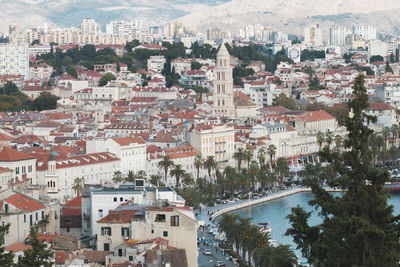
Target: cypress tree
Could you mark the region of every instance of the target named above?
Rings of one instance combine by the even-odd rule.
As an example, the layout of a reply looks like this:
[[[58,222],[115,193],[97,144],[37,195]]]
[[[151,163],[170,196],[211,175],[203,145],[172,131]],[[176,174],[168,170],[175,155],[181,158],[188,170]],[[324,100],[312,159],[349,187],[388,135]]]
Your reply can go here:
[[[8,224],[0,226],[0,266],[12,266],[13,262],[14,256],[13,252],[9,252],[5,251],[4,245],[5,241],[5,236],[9,231],[10,224]]]
[[[24,255],[22,259],[18,262],[17,266],[40,266],[49,267],[53,265],[52,261],[53,253],[51,250],[47,249],[47,245],[39,240],[37,236],[36,231],[32,227],[30,231],[30,235],[25,242],[26,245],[30,245],[33,249],[24,250]]]
[[[368,144],[373,131],[369,129],[367,124],[376,121],[376,117],[367,115],[362,111],[369,106],[368,97],[364,83],[364,77],[360,74],[356,79],[353,87],[356,98],[347,104],[353,112],[353,116],[344,118],[348,134],[344,142],[345,149],[343,153],[333,152],[326,146],[321,153],[322,159],[330,163],[336,173],[327,179],[329,186],[339,188],[344,191],[340,196],[333,195],[323,189],[317,179],[308,179],[307,183],[311,187],[314,199],[309,203],[318,209],[323,222],[318,225],[309,225],[308,220],[311,213],[306,212],[298,206],[292,209],[292,213],[288,215],[291,225],[286,234],[293,236],[297,247],[313,266],[398,266],[400,258],[399,227],[399,216],[393,216],[393,207],[387,204],[388,195],[383,191],[384,183],[390,179],[387,171],[372,166],[372,154]]]

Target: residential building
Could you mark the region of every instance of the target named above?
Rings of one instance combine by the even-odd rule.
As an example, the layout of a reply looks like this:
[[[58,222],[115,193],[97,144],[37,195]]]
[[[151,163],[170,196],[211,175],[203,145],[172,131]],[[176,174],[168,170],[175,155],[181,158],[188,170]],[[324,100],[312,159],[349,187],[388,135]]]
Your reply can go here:
[[[25,79],[29,79],[29,58],[28,45],[26,44],[4,43],[0,45],[0,75],[22,75]]]
[[[356,26],[353,26],[353,34],[357,34],[363,37],[364,40],[368,41],[377,39],[376,34],[376,28],[371,26],[365,25],[360,25]]]
[[[152,206],[141,207],[129,205],[129,203],[121,206],[116,210],[110,211],[108,215],[97,221],[98,225],[97,234],[97,248],[106,251],[116,249],[126,241],[132,239],[142,241],[160,238],[165,239],[169,245],[178,248],[185,249],[187,258],[188,266],[193,267],[197,266],[197,225],[193,210],[187,207],[178,207],[170,206],[166,207]],[[118,253],[123,254],[122,249]]]
[[[160,188],[141,186],[137,186],[130,184],[123,185],[118,185],[106,187],[91,188],[82,192],[82,212],[83,216],[82,233],[89,236],[93,236],[98,233],[97,221],[108,215],[110,210],[114,210],[119,206],[128,202],[132,202],[136,205],[146,204],[151,205],[152,203],[166,201],[178,206],[185,206],[185,200],[178,195],[174,190],[168,187],[158,187]]]
[[[164,56],[150,56],[150,57],[147,61],[147,70],[149,71],[153,71],[159,73],[164,69],[164,65],[166,62],[166,60]]]
[[[44,204],[37,200],[20,193],[15,192],[11,189],[9,189],[0,193],[0,201],[1,205],[0,212],[0,222],[4,225],[10,223],[10,227],[9,231],[4,237],[5,245],[13,244],[17,242],[24,242],[27,237],[28,237],[31,227],[35,227],[40,232],[46,232],[46,225],[47,223],[45,209],[46,208]]]
[[[90,18],[86,18],[84,19],[83,19],[80,25],[80,27],[82,34],[93,35],[97,35],[95,34],[101,33],[101,28],[100,26],[94,19]]]
[[[299,134],[315,134],[319,132],[333,132],[337,129],[337,124],[336,119],[325,111],[321,110],[319,111],[314,111],[306,113],[303,115],[296,117],[295,122],[295,127]]]
[[[12,177],[11,182],[14,183],[26,182],[29,184],[37,184],[36,178],[36,158],[29,155],[13,149],[8,147],[0,148],[0,167],[5,168],[12,170]]]
[[[223,165],[229,165],[235,151],[234,144],[235,131],[233,127],[225,125],[206,125],[197,127],[192,130],[190,136],[190,142],[191,146],[201,153],[204,158],[208,156],[214,156],[217,162]]]
[[[346,36],[351,33],[348,28],[340,26],[335,26],[331,27],[329,32],[330,40],[330,45],[339,46],[344,46],[346,43]]]
[[[388,81],[383,83],[383,84],[376,87],[376,97],[383,101],[385,103],[395,107],[400,110],[400,84],[396,81]]]
[[[321,46],[323,45],[323,41],[322,28],[320,28],[319,24],[318,24],[307,27],[304,30],[304,43],[307,45],[316,47]]]
[[[130,137],[121,137],[117,138],[112,138],[105,140],[94,140],[86,142],[86,153],[110,152],[116,155],[116,157],[120,159],[120,163],[119,170],[124,173],[131,171],[135,172],[142,171],[146,171],[146,149],[147,145],[142,139]]]

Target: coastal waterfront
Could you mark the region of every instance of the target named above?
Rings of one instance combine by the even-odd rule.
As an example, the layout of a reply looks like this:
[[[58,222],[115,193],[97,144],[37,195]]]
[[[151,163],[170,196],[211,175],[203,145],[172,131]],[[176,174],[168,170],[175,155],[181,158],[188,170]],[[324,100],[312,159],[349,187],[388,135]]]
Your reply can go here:
[[[312,193],[302,192],[273,200],[250,207],[250,215],[256,223],[264,222],[268,222],[272,229],[271,238],[281,244],[288,244],[295,248],[295,245],[291,237],[284,234],[289,227],[289,221],[286,217],[290,212],[291,208],[299,205],[304,208],[307,212],[315,210],[307,202],[313,198]],[[395,203],[400,203],[400,194],[394,192],[389,200],[389,204],[394,205],[394,214],[400,214],[400,207]],[[248,208],[243,208],[243,209],[231,211],[243,217],[248,217]],[[310,224],[316,224],[320,222],[317,212],[313,212],[310,218]],[[300,251],[296,251],[296,255],[300,255]],[[336,195],[340,193],[332,193]]]

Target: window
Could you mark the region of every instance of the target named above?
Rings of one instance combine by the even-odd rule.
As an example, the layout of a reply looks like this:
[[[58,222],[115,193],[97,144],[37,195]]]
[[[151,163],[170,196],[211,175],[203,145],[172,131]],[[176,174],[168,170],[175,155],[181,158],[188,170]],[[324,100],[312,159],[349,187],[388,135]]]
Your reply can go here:
[[[41,219],[44,219],[44,211],[41,211]]]
[[[129,256],[129,261],[133,261],[133,256]]]
[[[111,236],[112,232],[111,234],[111,227],[101,227],[101,235],[104,236]]]
[[[120,197],[120,201],[123,202],[123,197]]]
[[[114,202],[117,202],[117,197],[114,197]]]
[[[24,223],[26,223],[26,214],[24,214]]]
[[[163,237],[168,237],[168,231],[163,231]]]
[[[102,218],[103,216],[103,210],[101,209],[98,210],[99,216],[100,217]]]
[[[109,251],[110,247],[109,248],[109,243],[104,243],[104,251]]]
[[[155,220],[155,222],[164,222],[166,221],[166,217],[165,214],[157,214]]]
[[[121,230],[121,236],[128,237],[129,237],[129,227],[122,227]]]
[[[70,232],[70,228],[68,226],[66,229],[67,230],[65,231],[69,233]]]
[[[154,234],[154,229],[153,230],[152,228],[151,233]]]
[[[26,172],[26,167],[24,166],[22,166],[22,173],[25,174]]]
[[[171,216],[171,226],[179,226],[179,216]]]
[[[15,169],[15,173],[18,174],[19,174],[19,167],[16,167]]]
[[[35,214],[36,222],[38,219],[38,212],[36,212]]]
[[[33,224],[33,217],[31,213],[30,218],[30,226],[34,225]]]
[[[5,213],[8,213],[8,204],[6,202],[5,207]]]

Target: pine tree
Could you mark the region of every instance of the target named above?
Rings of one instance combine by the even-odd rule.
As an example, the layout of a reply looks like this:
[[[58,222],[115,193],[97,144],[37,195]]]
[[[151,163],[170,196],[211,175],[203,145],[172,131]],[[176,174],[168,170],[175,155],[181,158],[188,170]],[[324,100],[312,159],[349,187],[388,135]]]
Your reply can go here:
[[[317,180],[307,180],[315,199],[309,203],[319,209],[322,223],[312,227],[307,223],[311,213],[306,212],[298,206],[292,209],[292,213],[288,217],[291,223],[291,227],[286,234],[293,236],[297,247],[313,266],[397,266],[400,259],[399,226],[399,217],[393,217],[393,207],[387,204],[388,195],[383,190],[384,183],[390,178],[386,171],[376,168],[372,164],[372,153],[369,147],[369,140],[373,132],[366,124],[376,121],[375,117],[366,115],[363,111],[369,106],[363,75],[359,75],[355,81],[354,88],[355,99],[348,104],[354,115],[345,119],[345,125],[349,133],[344,142],[345,151],[341,153],[333,152],[326,146],[321,154],[322,159],[330,163],[336,173],[328,178],[328,184],[332,187],[338,187],[344,191],[340,196],[334,196],[323,189]]]
[[[9,232],[10,223],[6,225],[4,225],[0,226],[0,266],[12,266],[14,257],[14,254],[11,252],[6,252],[4,246],[5,235]]]
[[[25,242],[26,245],[30,245],[33,249],[24,250],[24,255],[22,259],[18,262],[18,266],[32,266],[37,267],[41,266],[48,267],[52,266],[52,261],[53,253],[51,250],[47,249],[47,245],[39,240],[37,236],[35,228],[31,228],[29,237]]]

